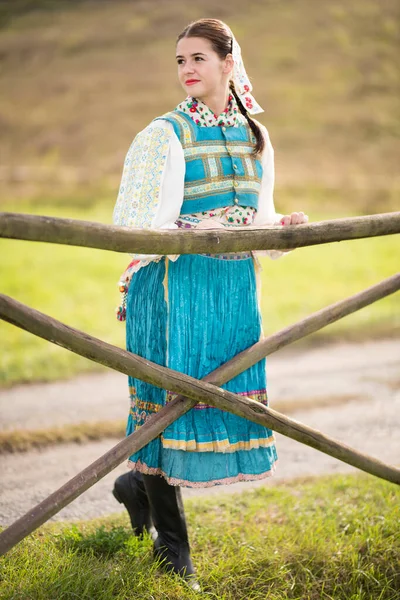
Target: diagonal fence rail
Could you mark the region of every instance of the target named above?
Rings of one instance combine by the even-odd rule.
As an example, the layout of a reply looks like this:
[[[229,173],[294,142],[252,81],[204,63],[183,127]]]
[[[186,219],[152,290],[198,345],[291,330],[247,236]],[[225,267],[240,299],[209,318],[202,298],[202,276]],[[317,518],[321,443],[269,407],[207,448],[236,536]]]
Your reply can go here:
[[[226,382],[262,358],[287,345],[306,336],[339,319],[400,289],[400,273],[349,298],[330,306],[283,330],[255,344],[200,381],[161,366],[69,327],[4,295],[0,295],[0,318],[90,359],[153,384],[185,395],[187,397],[178,396],[136,431],[126,438],[35,507],[0,534],[0,555],[3,554],[94,484],[124,460],[159,435],[166,427],[193,407],[197,401],[206,401],[213,405],[266,426],[369,473],[400,485],[400,469],[386,465],[341,443],[256,402],[215,387]]]
[[[210,404],[261,424],[337,458],[367,472],[400,485],[400,469],[382,463],[254,401],[216,387],[228,381],[269,354],[377,300],[397,291],[400,287],[400,273],[349,298],[326,308],[250,347],[200,381],[158,365],[67,326],[0,293],[0,318],[90,359],[163,388],[182,394],[169,403],[140,428],[93,463],[0,534],[0,555],[7,551],[77,497],[131,454],[162,433],[167,426],[193,407],[199,401],[206,401]],[[338,241],[400,233],[400,212],[320,222],[293,228],[271,227],[240,230],[168,231],[136,230],[68,219],[59,219],[13,213],[0,213],[0,237],[98,248],[120,252],[170,254],[237,252],[244,250],[288,249]]]

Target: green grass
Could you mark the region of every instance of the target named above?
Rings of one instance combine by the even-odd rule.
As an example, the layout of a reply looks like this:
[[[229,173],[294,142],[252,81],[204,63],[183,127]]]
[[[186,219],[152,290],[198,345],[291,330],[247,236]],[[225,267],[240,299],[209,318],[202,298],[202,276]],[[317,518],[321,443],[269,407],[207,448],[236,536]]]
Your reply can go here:
[[[124,346],[124,327],[115,319],[115,308],[119,301],[117,281],[128,261],[125,255],[98,250],[10,240],[0,240],[0,254],[5,257],[0,266],[1,291],[6,294],[87,333],[120,346]],[[27,333],[3,321],[0,325],[0,337],[2,341],[0,376],[0,386],[18,381],[51,380],[96,368],[97,364]],[[99,209],[86,213],[81,210],[37,208],[37,213],[107,222],[111,221],[111,213],[105,214]]]
[[[174,48],[175,37],[188,22],[206,15],[228,21],[239,40],[258,101],[266,109],[259,119],[268,127],[276,155],[276,206],[279,211],[307,210],[311,219],[389,212],[398,209],[400,184],[397,160],[399,154],[397,0],[336,0],[331,4],[313,0],[299,0],[289,3],[232,0],[223,6],[210,0],[197,5],[176,0],[166,3],[150,0],[99,2],[92,1],[18,0],[0,9],[0,154],[0,209],[110,222],[126,151],[136,133],[155,117],[174,107],[183,97],[177,81]],[[88,333],[123,347],[125,328],[114,319],[114,306],[118,303],[117,281],[127,262],[124,256],[100,251],[0,240],[0,269],[1,291]],[[314,311],[377,282],[397,271],[398,242],[393,238],[341,243],[300,250],[275,263],[264,258],[262,311],[266,335]],[[98,368],[96,364],[0,322],[0,386],[23,381],[55,379]],[[359,339],[399,334],[398,300],[391,296],[327,329],[327,339]]]
[[[0,263],[1,292],[89,334],[124,348],[125,326],[117,321],[114,310],[119,301],[117,283],[120,275],[128,263],[130,256],[99,250],[2,239],[0,243],[0,254],[4,258]],[[265,335],[269,335],[317,310],[359,291],[395,273],[398,268],[398,242],[395,236],[345,242],[297,250],[276,261],[262,257],[262,310]],[[0,337],[2,344],[0,356],[0,385],[4,386],[25,381],[54,380],[71,376],[76,373],[104,368],[92,362],[4,322],[0,322]],[[400,324],[398,295],[393,295],[360,311],[329,327],[319,334],[320,339],[366,339],[399,334]],[[104,204],[84,210],[76,207],[52,206],[21,206],[22,211],[111,223],[112,206],[111,202],[108,207]],[[318,335],[309,338],[313,343]]]
[[[56,445],[62,444],[75,443],[84,444],[91,441],[113,438],[121,440],[125,437],[126,422],[121,420],[117,421],[106,421],[86,422],[74,424],[65,424],[62,426],[35,430],[19,429],[8,431],[0,431],[0,455],[5,453],[24,452],[30,451],[34,449],[41,449]]]
[[[23,541],[3,558],[0,564],[0,595],[3,600],[93,599],[100,600],[180,600],[200,597],[221,600],[397,600],[400,587],[399,488],[386,482],[362,475],[326,477],[264,487],[238,495],[220,495],[208,500],[200,498],[186,503],[193,559],[204,594],[197,595],[186,588],[176,577],[162,574],[152,559],[150,539],[140,541],[130,536],[127,514],[75,524],[50,524]]]
[[[398,262],[399,242],[395,235],[385,237],[335,243],[300,249],[273,262],[265,257],[262,261],[263,267],[261,307],[264,324],[264,333],[268,335],[281,328],[303,318],[315,311],[358,292],[398,272]],[[397,293],[368,306],[337,322],[308,339],[312,342],[319,338],[330,339],[346,339],[359,340],[388,335],[398,335],[400,331],[399,297]]]

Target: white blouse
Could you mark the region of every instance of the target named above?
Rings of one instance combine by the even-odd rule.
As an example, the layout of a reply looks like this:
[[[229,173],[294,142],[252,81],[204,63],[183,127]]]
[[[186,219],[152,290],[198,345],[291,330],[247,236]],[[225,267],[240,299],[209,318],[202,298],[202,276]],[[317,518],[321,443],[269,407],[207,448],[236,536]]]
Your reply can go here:
[[[162,229],[177,229],[176,221],[179,217],[184,195],[185,160],[182,146],[171,123],[165,120],[160,119],[150,124],[136,136],[126,155],[119,192],[113,214],[113,224],[135,228]],[[265,146],[261,159],[263,171],[257,209],[249,225],[258,226],[278,224],[282,215],[275,211],[273,196],[274,180],[274,152],[266,127],[258,122],[265,140]],[[216,218],[204,217],[203,221],[194,226],[200,228],[219,228],[233,225]],[[153,260],[158,259],[160,255],[131,254],[132,258],[140,261],[135,271]],[[279,258],[284,252],[276,250],[269,250],[256,253],[268,254],[272,258]],[[176,260],[178,256],[169,256],[171,260]]]

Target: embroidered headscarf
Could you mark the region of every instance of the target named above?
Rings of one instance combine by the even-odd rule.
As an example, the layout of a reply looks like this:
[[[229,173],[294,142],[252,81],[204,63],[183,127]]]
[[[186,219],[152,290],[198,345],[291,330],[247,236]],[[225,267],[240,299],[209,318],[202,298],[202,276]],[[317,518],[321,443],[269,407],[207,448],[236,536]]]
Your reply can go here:
[[[247,75],[242,57],[240,45],[238,43],[233,33],[230,31],[232,38],[232,54],[234,61],[233,75],[232,77],[236,92],[242,104],[250,115],[261,113],[265,111],[256,101],[254,97],[251,93],[252,89],[252,85]]]

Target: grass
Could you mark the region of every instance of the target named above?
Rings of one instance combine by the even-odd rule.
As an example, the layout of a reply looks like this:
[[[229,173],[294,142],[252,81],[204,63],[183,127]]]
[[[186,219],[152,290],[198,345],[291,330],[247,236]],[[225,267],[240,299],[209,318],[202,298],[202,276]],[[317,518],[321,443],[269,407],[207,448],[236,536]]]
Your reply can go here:
[[[157,0],[116,0],[112,2],[41,0],[15,0],[0,10],[3,27],[0,42],[0,104],[2,201],[51,198],[56,199],[62,193],[81,196],[83,188],[96,194],[103,189],[112,190],[118,183],[124,156],[135,134],[156,116],[173,108],[182,98],[183,93],[177,82],[174,49],[176,36],[189,21],[206,16],[227,20],[238,38],[257,99],[266,110],[259,119],[268,127],[276,150],[278,186],[298,187],[320,186],[339,192],[345,188],[352,207],[356,202],[380,212],[379,204],[395,206],[400,184],[397,166],[399,122],[398,115],[398,9],[396,0],[336,0],[328,4],[315,0],[297,0],[291,3],[232,0],[223,4],[205,0],[199,6],[178,0],[161,3]]]
[[[267,486],[241,494],[216,496],[209,500],[203,498],[192,500],[186,504],[193,558],[204,594],[197,595],[190,591],[176,577],[163,574],[152,560],[150,538],[140,541],[131,537],[127,514],[75,524],[49,524],[22,542],[5,556],[0,565],[0,597],[5,600],[92,599],[101,600],[158,599],[179,600],[202,597],[219,600],[397,600],[400,587],[400,539],[398,535],[400,497],[399,487],[361,474],[293,481],[275,486]]]
[[[178,0],[161,3],[157,0],[98,2],[91,0],[16,0],[0,9],[0,154],[0,209],[110,222],[125,154],[135,134],[156,116],[174,107],[183,97],[176,80],[174,38],[188,22],[205,15],[226,20],[238,36],[259,103],[267,110],[260,118],[270,131],[276,158],[276,204],[278,211],[306,210],[313,219],[395,211],[398,207],[400,184],[397,166],[399,121],[398,117],[397,0],[337,0],[333,3],[322,3],[318,0],[299,0],[289,3],[232,0],[227,5],[206,0],[199,6]],[[114,318],[114,306],[118,303],[117,281],[127,262],[125,256],[94,250],[0,240],[0,269],[1,291],[88,333],[123,347],[125,330]],[[398,245],[393,237],[300,249],[276,263],[264,258],[262,311],[267,335],[314,311],[377,282],[397,271]],[[0,387],[27,381],[53,380],[102,367],[1,322]],[[399,334],[398,299],[393,296],[368,307],[312,338],[325,341],[337,339],[366,339]]]
[[[261,308],[265,333],[269,334],[278,329],[306,317],[310,313],[358,292],[398,272],[398,262],[396,257],[398,246],[396,236],[335,243],[300,249],[276,261],[271,261],[266,258],[261,261],[263,266]],[[400,322],[399,317],[399,295],[395,294],[366,307],[328,327],[307,340],[324,339],[346,339],[359,340],[388,335],[398,335]]]
[[[129,259],[127,255],[90,249],[11,240],[0,240],[0,254],[5,258],[0,264],[1,292],[14,298],[69,325],[120,347],[124,346],[125,328],[116,319],[114,310],[119,301],[117,282]],[[398,271],[396,236],[388,236],[299,249],[276,261],[262,257],[262,310],[265,335],[269,335],[311,313],[376,283]],[[2,341],[2,351],[0,357],[0,386],[6,386],[19,382],[53,380],[68,377],[80,372],[103,369],[96,364],[4,322],[0,322],[0,337]],[[400,325],[397,295],[393,295],[360,311],[314,336],[310,340],[367,339],[400,334]],[[61,216],[110,223],[112,207],[101,204],[85,210],[76,207],[34,206],[20,206],[23,212]]]
[[[71,443],[79,443],[84,444],[91,441],[96,441],[109,438],[114,438],[123,439],[125,435],[126,422],[121,421],[104,421],[100,422],[88,422],[73,424],[68,424],[58,427],[50,427],[46,429],[34,430],[21,429],[8,431],[0,431],[0,454],[18,452],[25,452],[34,449],[41,449],[58,444]]]
[[[128,261],[124,255],[97,250],[0,239],[0,253],[7,259],[1,262],[0,273],[2,292],[90,334],[120,346],[124,345],[124,328],[116,319],[114,310],[119,300],[117,281]],[[0,385],[26,381],[51,380],[98,368],[96,364],[5,323],[0,323],[2,344]],[[68,216],[108,222],[100,209],[92,210],[90,214],[77,209],[68,211]],[[65,216],[66,211],[62,209],[48,211],[46,206],[42,211],[37,207],[37,213]]]
[[[29,451],[33,449],[43,449],[54,445],[68,443],[84,443],[110,438],[123,439],[125,435],[126,421],[109,420],[98,422],[82,422],[74,424],[65,424],[61,427],[51,427],[35,430],[19,429],[0,431],[0,454]],[[276,401],[273,407],[276,411],[289,415],[299,411],[312,410],[318,408],[330,407],[334,404],[336,406],[360,399],[360,396],[348,394],[339,396],[323,396],[319,397]],[[397,390],[399,386],[397,381],[397,387],[392,387]]]

